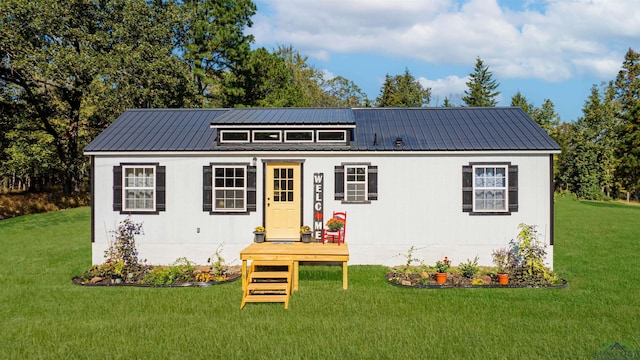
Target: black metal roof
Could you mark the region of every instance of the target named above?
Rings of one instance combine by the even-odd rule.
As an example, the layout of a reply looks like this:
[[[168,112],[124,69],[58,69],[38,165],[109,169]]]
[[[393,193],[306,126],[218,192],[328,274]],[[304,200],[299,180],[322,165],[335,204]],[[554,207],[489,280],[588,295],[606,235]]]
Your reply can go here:
[[[351,109],[302,109],[298,108],[258,109],[136,109],[127,111],[85,148],[85,152],[176,151],[223,151],[227,150],[330,151],[342,150],[359,151],[517,151],[559,151],[560,146],[520,108],[512,107],[504,108],[488,107],[476,108],[457,107],[453,108],[373,108]],[[234,125],[246,127],[274,126],[293,127],[297,125],[348,126],[355,127],[352,141],[347,145],[315,143],[303,144],[217,144],[217,126],[227,128]],[[395,144],[401,139],[402,146]]]

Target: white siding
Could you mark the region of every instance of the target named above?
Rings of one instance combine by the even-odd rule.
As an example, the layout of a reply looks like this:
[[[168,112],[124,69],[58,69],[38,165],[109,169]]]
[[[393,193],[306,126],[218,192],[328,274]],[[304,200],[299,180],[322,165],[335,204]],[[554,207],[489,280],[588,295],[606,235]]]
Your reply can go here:
[[[549,244],[550,224],[550,170],[548,154],[475,155],[466,153],[455,155],[388,153],[362,155],[352,153],[282,153],[239,155],[220,154],[225,158],[207,155],[173,156],[95,156],[95,241],[93,245],[93,264],[104,262],[103,254],[108,245],[109,234],[125,216],[112,210],[112,168],[121,163],[151,162],[166,166],[166,211],[155,215],[131,215],[133,221],[143,222],[144,234],[137,237],[140,258],[154,264],[167,264],[182,256],[203,265],[220,244],[224,244],[223,257],[230,263],[239,263],[239,251],[253,241],[252,228],[263,223],[263,160],[286,159],[303,161],[303,215],[305,224],[312,226],[313,186],[313,173],[324,173],[324,209],[325,223],[333,210],[346,210],[348,215],[346,240],[350,249],[350,264],[375,264],[396,265],[404,262],[403,256],[412,245],[420,249],[414,254],[432,265],[439,257],[448,256],[455,265],[477,255],[481,265],[491,265],[491,250],[505,246],[517,233],[518,223],[536,224],[545,242]],[[473,216],[462,212],[462,166],[471,162],[509,162],[519,168],[519,211],[508,215]],[[202,210],[202,167],[212,162],[250,162],[257,156],[257,212],[239,215],[212,215]],[[334,167],[343,162],[365,162],[378,166],[378,199],[368,204],[344,204],[334,199]],[[548,246],[548,265],[552,266],[552,247]]]

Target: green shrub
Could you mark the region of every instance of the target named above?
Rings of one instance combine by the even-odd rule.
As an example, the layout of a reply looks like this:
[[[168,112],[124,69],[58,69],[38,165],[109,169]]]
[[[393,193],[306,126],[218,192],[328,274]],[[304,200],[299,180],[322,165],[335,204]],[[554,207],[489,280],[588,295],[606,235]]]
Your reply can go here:
[[[478,257],[476,256],[473,260],[467,259],[466,263],[461,263],[457,266],[461,274],[465,277],[471,279],[477,274],[479,270],[478,263]]]
[[[516,239],[510,242],[510,252],[514,254],[515,262],[511,264],[510,274],[520,281],[534,285],[547,285],[553,283],[556,278],[549,269],[544,266],[544,259],[546,255],[546,245],[540,239],[535,225],[521,223],[518,227],[520,230]]]
[[[195,265],[184,257],[178,259],[170,266],[156,266],[146,273],[141,281],[143,284],[158,285],[168,285],[188,281],[193,277],[193,273],[195,269]]]

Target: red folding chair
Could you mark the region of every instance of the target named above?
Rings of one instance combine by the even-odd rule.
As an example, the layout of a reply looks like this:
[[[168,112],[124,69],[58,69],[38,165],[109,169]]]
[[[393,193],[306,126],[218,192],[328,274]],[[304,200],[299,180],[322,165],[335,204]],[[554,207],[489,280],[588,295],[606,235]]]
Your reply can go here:
[[[341,242],[344,243],[345,241],[346,228],[347,220],[347,216],[346,212],[338,212],[334,211],[332,217],[339,220],[343,223],[343,228],[333,231],[327,228],[323,229],[322,234],[322,243],[329,242],[335,243],[336,241],[339,246]]]

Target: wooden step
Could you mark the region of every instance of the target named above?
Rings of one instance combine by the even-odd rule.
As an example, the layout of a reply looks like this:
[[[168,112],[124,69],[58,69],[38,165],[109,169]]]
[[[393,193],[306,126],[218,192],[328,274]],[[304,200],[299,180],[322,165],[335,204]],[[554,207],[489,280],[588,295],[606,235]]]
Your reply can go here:
[[[249,283],[253,280],[262,279],[285,279],[285,280],[290,278],[290,272],[278,271],[255,271],[250,273],[249,278]]]
[[[265,261],[255,260],[251,262],[250,271],[252,272],[257,271],[258,268],[263,268],[259,271],[286,271],[290,270],[293,265],[292,261]],[[279,268],[277,270],[274,268]]]
[[[293,261],[289,261],[267,260],[253,260],[251,263],[252,268],[256,266],[291,266],[292,262]]]
[[[259,295],[249,294],[244,297],[242,301],[241,308],[243,308],[246,303],[251,302],[284,302],[285,309],[288,309],[288,305],[289,295],[287,294],[277,294]]]
[[[248,291],[254,290],[267,291],[271,290],[276,291],[285,291],[289,290],[290,284],[286,282],[256,282],[252,283],[249,283],[247,287]]]
[[[249,271],[246,288],[244,290],[241,305],[242,309],[247,302],[284,302],[286,310],[288,307],[289,297],[291,292],[293,265],[293,261],[262,261],[254,260],[251,264]],[[286,269],[284,272],[282,268]]]

